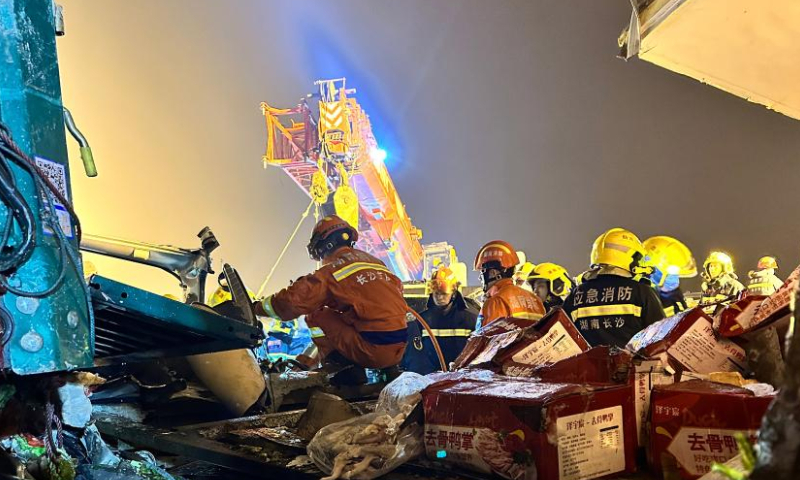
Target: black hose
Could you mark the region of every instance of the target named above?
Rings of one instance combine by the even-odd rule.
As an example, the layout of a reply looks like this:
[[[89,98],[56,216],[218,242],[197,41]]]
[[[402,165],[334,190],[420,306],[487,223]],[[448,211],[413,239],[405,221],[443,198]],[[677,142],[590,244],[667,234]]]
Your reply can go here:
[[[6,127],[0,123],[0,147],[11,153],[10,157],[15,160],[36,179],[37,178],[43,182],[51,194],[55,196],[68,212],[74,224],[76,232],[76,238],[79,245],[81,239],[82,231],[80,221],[71,204],[52,183],[31,158],[23,152],[10,136]]]
[[[7,175],[0,175],[0,197],[9,210],[9,216],[13,216],[16,220],[22,234],[22,243],[10,254],[6,254],[0,251],[0,272],[11,272],[27,261],[32,254],[36,239],[35,219],[29,205],[21,195]],[[5,162],[5,157],[0,153],[0,158]],[[0,247],[5,247],[8,243],[3,243]]]
[[[31,176],[41,203],[40,210],[42,224],[47,224],[52,231],[60,259],[59,274],[49,287],[37,292],[25,291],[9,285],[6,276],[0,276],[0,285],[13,294],[26,297],[45,297],[55,292],[63,283],[66,276],[67,264],[71,262],[76,273],[80,276],[78,255],[71,255],[73,249],[61,228],[52,198],[56,198],[70,214],[74,223],[76,237],[80,243],[80,223],[71,205],[29,156],[25,154],[13,140],[7,127],[0,122],[0,197],[10,211],[3,229],[2,243],[0,243],[0,272],[6,273],[15,271],[30,258],[36,246],[36,221],[30,206],[17,189],[14,177],[8,164],[9,159],[13,161],[22,169]],[[12,214],[18,225],[24,241],[10,254],[3,254],[2,249],[6,249],[13,225],[11,220]],[[92,314],[88,289],[84,288],[87,299],[87,307]]]

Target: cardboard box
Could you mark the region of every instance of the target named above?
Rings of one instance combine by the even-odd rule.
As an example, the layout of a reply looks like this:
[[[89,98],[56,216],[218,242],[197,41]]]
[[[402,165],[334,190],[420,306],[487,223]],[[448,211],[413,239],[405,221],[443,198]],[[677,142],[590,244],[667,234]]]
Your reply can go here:
[[[652,393],[653,389],[659,386],[669,385],[675,382],[675,377],[665,367],[661,361],[655,360],[635,361],[631,381],[634,392],[634,408],[636,421],[638,440],[638,445],[643,448],[649,443],[649,439],[651,428],[649,423]]]
[[[723,309],[719,316],[720,322],[718,329],[721,336],[728,337],[736,337],[755,329],[759,325],[755,320],[756,315],[761,305],[768,296],[751,295],[753,296],[747,296],[729,305]]]
[[[630,352],[607,346],[596,346],[581,354],[550,364],[538,366],[533,369],[531,376],[544,382],[585,384],[594,385],[616,385],[629,383],[633,360],[633,356]]]
[[[646,358],[660,359],[666,367],[679,371],[687,370],[698,373],[707,373],[725,371],[747,372],[745,350],[730,340],[715,337],[712,319],[697,307],[651,325],[634,336],[627,345],[627,349]]]
[[[595,347],[580,355],[566,359],[554,364],[535,368],[533,376],[545,382],[563,382],[596,385],[628,384],[632,387],[634,398],[634,409],[637,429],[638,443],[640,447],[646,446],[649,435],[647,420],[649,412],[651,390],[658,385],[666,385],[674,382],[674,376],[667,371],[659,360],[648,360],[634,359],[630,352],[606,346]]]
[[[499,350],[511,344],[523,334],[523,330],[531,324],[531,320],[508,318],[497,320],[475,332],[470,336],[465,347],[453,363],[453,368],[457,370],[467,367],[490,363]]]
[[[610,477],[635,471],[636,436],[632,390],[629,385],[593,386],[545,383],[525,378],[507,378],[492,382],[468,381],[436,383],[422,392],[425,415],[425,451],[431,460],[451,463],[484,473],[494,473],[512,480],[585,480]]]
[[[525,320],[515,319],[501,319],[474,333],[470,338],[465,348],[454,363],[454,369],[479,366],[484,366],[490,362],[501,368],[506,375],[515,376],[530,376],[534,366],[549,364],[581,353],[589,349],[589,345],[571,321],[561,309],[554,309],[536,323]]]
[[[505,379],[506,377],[493,371],[479,368],[472,368],[457,371],[443,372],[435,372],[428,375],[426,377],[431,379],[433,382],[442,384],[446,382],[456,383],[469,380],[479,382],[491,382]]]
[[[561,308],[552,310],[538,322],[524,329],[522,335],[514,342],[500,351],[493,360],[496,365],[500,366],[504,374],[511,376],[530,376],[536,366],[549,365],[580,354],[590,349],[590,346]]]
[[[664,386],[657,386],[652,392],[650,413],[651,425],[648,459],[651,469],[655,473],[670,475],[679,474],[681,479],[690,480],[698,478],[708,472],[713,462],[724,463],[738,453],[733,435],[737,432],[743,432],[755,439],[763,417],[774,396],[756,396],[748,389],[698,379]]]

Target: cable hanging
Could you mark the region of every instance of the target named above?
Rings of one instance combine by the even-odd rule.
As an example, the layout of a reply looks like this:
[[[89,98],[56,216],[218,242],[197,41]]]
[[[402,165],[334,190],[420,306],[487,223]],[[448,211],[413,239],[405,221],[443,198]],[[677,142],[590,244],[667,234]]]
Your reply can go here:
[[[312,207],[315,205],[315,201],[312,199],[308,206],[302,214],[301,217],[293,231],[270,270],[264,281],[261,285],[257,293],[257,298],[261,298],[267,285],[271,279],[277,267],[288,249],[288,248],[295,238],[303,222],[310,212]]]

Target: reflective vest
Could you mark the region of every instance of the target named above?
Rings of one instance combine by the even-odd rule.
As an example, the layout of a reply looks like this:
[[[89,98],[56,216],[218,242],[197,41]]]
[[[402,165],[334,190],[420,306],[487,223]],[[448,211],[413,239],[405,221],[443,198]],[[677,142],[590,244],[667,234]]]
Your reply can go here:
[[[671,317],[688,309],[689,306],[681,290],[680,289],[676,289],[670,292],[664,292],[660,291],[658,292],[664,311],[666,317]]]
[[[465,346],[469,337],[475,328],[477,317],[477,312],[469,307],[460,293],[456,293],[451,306],[445,310],[435,305],[431,297],[428,301],[426,309],[420,315],[429,325],[439,344],[446,363],[451,363],[456,359]],[[404,370],[426,375],[441,369],[439,360],[429,334],[415,318],[408,324],[409,338],[402,364]]]
[[[581,333],[592,346],[605,345],[624,347],[633,335],[649,325],[664,318],[664,312],[656,292],[648,285],[623,276],[608,274],[601,274],[586,280],[575,288],[564,301],[563,309],[572,320]]]
[[[766,269],[764,270],[751,272],[749,273],[750,281],[747,287],[748,293],[754,295],[763,295],[768,296],[774,294],[784,283],[774,274],[774,269]]]
[[[712,280],[707,280],[702,283],[702,288],[701,305],[713,304],[704,307],[703,310],[709,314],[713,314],[717,308],[717,304],[726,304],[736,299],[745,288],[735,277],[729,274],[724,274],[717,278]]]

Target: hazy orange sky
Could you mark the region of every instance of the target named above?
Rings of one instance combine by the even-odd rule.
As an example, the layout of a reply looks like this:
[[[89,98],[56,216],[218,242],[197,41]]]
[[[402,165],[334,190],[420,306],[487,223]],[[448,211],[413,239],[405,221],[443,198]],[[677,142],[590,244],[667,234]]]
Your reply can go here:
[[[799,223],[788,217],[799,181],[800,123],[644,62],[617,60],[616,38],[631,14],[628,0],[403,0],[280,1],[276,0],[141,0],[134,2],[63,0],[67,35],[58,40],[64,102],[92,144],[100,176],[90,180],[83,175],[76,145],[70,140],[74,199],[86,232],[188,247],[199,245],[195,235],[203,226],[211,225],[222,245],[214,257],[236,265],[252,289],[257,289],[307,204],[306,198],[280,170],[262,168],[265,133],[259,102],[290,107],[320,78],[345,76],[372,118],[378,140],[389,152],[388,165],[408,211],[428,241],[450,241],[468,263],[481,243],[500,237],[527,251],[530,260],[563,263],[574,273],[586,267],[590,245],[599,232],[614,226],[628,227],[643,237],[665,233],[685,240],[701,262],[710,248],[728,248],[745,274],[763,252],[779,254],[787,272],[797,261]],[[93,259],[104,274],[162,293],[178,291],[176,281],[152,269]],[[302,230],[267,291],[275,290],[314,267],[304,252],[310,221]]]

